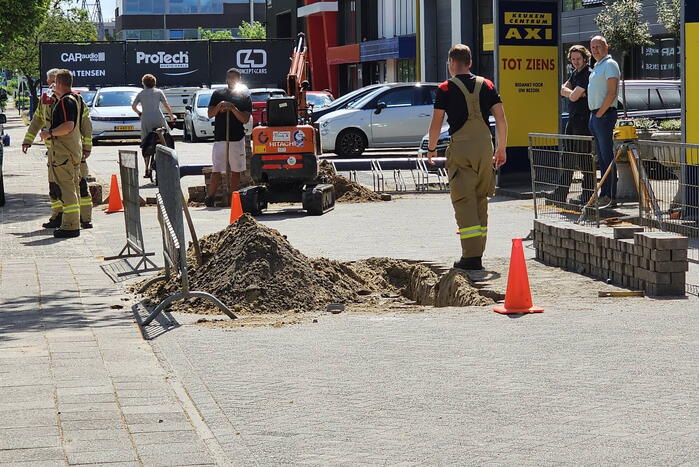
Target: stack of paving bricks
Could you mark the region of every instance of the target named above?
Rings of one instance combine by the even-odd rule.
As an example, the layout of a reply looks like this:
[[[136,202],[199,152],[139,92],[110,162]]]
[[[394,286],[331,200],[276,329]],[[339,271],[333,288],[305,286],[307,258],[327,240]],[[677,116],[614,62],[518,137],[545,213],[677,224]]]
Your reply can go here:
[[[621,226],[610,229],[576,225],[569,222],[550,220],[534,220],[536,258],[546,264],[604,280],[610,279],[613,284],[637,290],[644,290],[648,295],[661,296],[674,296],[685,295],[686,272],[688,268],[687,254],[688,238],[673,233],[663,232],[643,232],[643,227],[631,226]]]

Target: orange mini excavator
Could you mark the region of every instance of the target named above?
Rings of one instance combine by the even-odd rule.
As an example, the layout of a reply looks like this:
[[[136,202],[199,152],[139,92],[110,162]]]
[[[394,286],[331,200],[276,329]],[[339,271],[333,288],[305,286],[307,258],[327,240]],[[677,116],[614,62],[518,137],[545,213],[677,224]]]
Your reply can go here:
[[[318,129],[312,125],[306,101],[306,91],[309,89],[305,37],[303,33],[299,34],[292,54],[290,70],[287,76],[287,88],[288,96],[272,97],[267,102],[266,116],[262,114],[266,124],[255,127],[252,132],[252,143],[251,176],[256,185],[239,190],[243,211],[258,214],[267,208],[269,203],[300,202],[309,215],[320,215],[332,209],[335,203],[335,191],[333,185],[325,183],[319,177],[320,138]]]

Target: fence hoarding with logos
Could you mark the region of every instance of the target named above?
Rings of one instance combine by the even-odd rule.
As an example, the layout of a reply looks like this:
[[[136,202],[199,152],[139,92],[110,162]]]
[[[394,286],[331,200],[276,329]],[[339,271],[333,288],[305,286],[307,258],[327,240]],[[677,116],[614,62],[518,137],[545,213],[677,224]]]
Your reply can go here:
[[[226,71],[232,67],[239,69],[244,83],[249,87],[283,87],[289,68],[293,42],[286,39],[271,39],[267,40],[224,40],[136,41],[73,43],[40,43],[40,57],[42,80],[45,84],[45,73],[52,68],[67,68],[73,72],[75,86],[101,87],[105,86],[134,85],[140,86],[143,75],[149,73],[156,77],[158,86],[199,86],[225,82]]]
[[[73,86],[92,86],[123,85],[125,81],[125,67],[119,65],[125,63],[125,42],[94,42],[92,43],[42,43],[40,49],[40,68],[42,83],[46,81],[46,72],[52,68],[67,69],[73,73]]]
[[[211,40],[210,44],[211,82],[216,83],[224,83],[227,70],[232,67],[236,68],[242,73],[242,80],[249,88],[258,87],[284,87],[285,80],[290,66],[290,59],[293,43],[289,40],[244,41],[240,40]]]
[[[209,46],[208,41],[128,41],[126,45],[126,83],[134,85],[139,85],[144,74],[151,74],[156,77],[158,86],[175,86],[198,85],[209,83]]]

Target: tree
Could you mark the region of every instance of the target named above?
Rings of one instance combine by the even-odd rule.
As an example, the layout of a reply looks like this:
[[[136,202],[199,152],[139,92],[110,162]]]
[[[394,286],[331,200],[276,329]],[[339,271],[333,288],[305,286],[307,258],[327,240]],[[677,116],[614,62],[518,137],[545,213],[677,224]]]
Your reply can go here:
[[[36,78],[39,74],[40,43],[54,41],[96,41],[96,27],[89,19],[86,11],[75,8],[65,10],[55,5],[48,13],[43,21],[28,34],[17,37],[11,42],[6,45],[0,58],[0,67],[15,70],[26,77],[31,93],[32,100],[36,99],[37,89],[41,80]]]
[[[622,99],[624,104],[624,117],[627,118],[625,84],[623,80],[626,57],[635,46],[652,45],[648,22],[643,22],[641,13],[642,5],[641,0],[615,0],[605,6],[595,18],[595,22],[612,49],[620,52],[621,56]]]
[[[44,18],[51,0],[0,0],[0,54],[6,45],[12,42],[15,38],[30,34]]]
[[[266,28],[263,24],[258,21],[254,21],[251,23],[243,20],[239,28],[239,32],[238,36],[241,38],[250,39],[266,39]]]
[[[208,40],[211,39],[233,39],[233,36],[230,30],[223,30],[213,31],[199,27],[198,30],[200,39]]]
[[[667,31],[677,39],[680,39],[681,29],[681,16],[682,0],[656,0],[656,2],[658,13],[658,21]]]

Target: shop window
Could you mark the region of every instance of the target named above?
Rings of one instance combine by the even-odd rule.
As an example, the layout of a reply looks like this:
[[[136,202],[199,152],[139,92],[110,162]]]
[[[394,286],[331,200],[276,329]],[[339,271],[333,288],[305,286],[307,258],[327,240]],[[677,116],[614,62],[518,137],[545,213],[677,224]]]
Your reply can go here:
[[[184,39],[184,31],[182,30],[170,30],[169,33],[169,39],[171,40],[175,40]]]
[[[416,80],[415,65],[415,59],[398,59],[397,62],[397,78],[398,82],[412,82]]]

